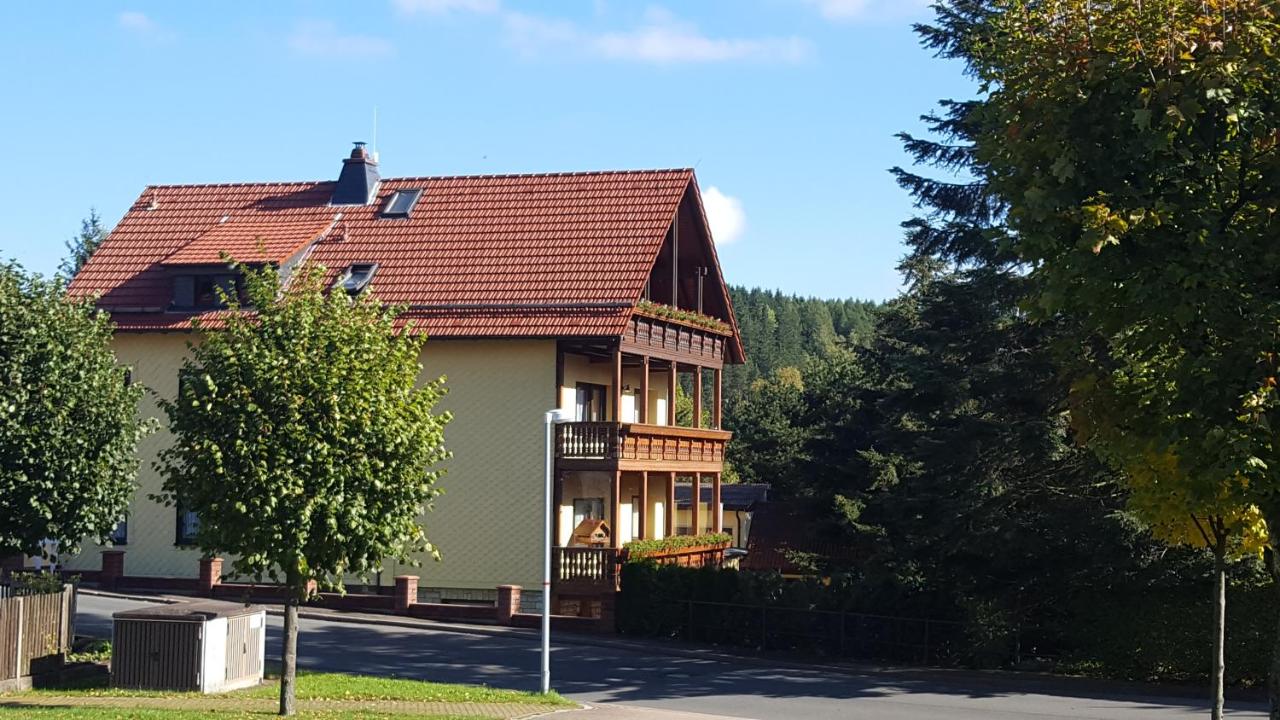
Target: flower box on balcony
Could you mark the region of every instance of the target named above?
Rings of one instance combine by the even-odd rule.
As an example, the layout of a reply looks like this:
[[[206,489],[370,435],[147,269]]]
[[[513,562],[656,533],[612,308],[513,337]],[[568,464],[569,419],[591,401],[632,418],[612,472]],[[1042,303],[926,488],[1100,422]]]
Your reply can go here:
[[[658,540],[633,541],[623,548],[622,561],[626,562],[644,559],[671,564],[687,564],[687,559],[695,556],[718,557],[731,545],[732,537],[724,533],[710,533],[696,536],[675,536]],[[708,564],[704,562],[697,564]]]
[[[636,307],[636,313],[643,316],[675,323],[723,335],[732,335],[732,329],[729,324],[717,318],[690,310],[675,308],[669,305],[645,300],[641,300]]]

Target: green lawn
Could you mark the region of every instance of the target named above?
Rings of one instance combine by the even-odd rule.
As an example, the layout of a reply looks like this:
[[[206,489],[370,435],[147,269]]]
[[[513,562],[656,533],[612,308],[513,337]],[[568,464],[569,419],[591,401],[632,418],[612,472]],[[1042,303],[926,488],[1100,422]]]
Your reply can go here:
[[[271,711],[244,711],[232,710],[211,712],[207,710],[166,710],[94,707],[60,708],[0,705],[0,718],[31,718],[35,720],[204,720],[211,718],[218,720],[265,720],[277,716]],[[403,713],[387,714],[359,711],[300,711],[294,717],[304,720],[486,720],[481,716],[416,715]]]
[[[303,671],[298,676],[297,696],[299,700],[374,700],[433,702],[526,703],[568,706],[575,704],[554,693],[543,695],[538,693],[498,689],[480,685],[445,684],[417,680],[331,673],[315,673]],[[250,697],[279,697],[278,679],[273,678],[269,683],[229,694]]]
[[[570,706],[574,704],[553,692],[547,695],[536,693],[492,688],[487,686],[437,683],[409,679],[301,671],[298,676],[297,699],[303,700],[517,703],[543,704],[557,706]],[[225,698],[275,698],[279,695],[278,677],[271,676],[263,685],[206,697],[197,693],[179,693],[113,688],[106,685],[104,678],[69,687],[37,689],[26,692],[24,696],[65,696],[80,695],[92,697],[202,697]],[[6,697],[0,694],[0,704]]]
[[[208,696],[195,693],[174,693],[118,689],[107,686],[105,675],[71,687],[47,688],[0,696],[0,720],[27,718],[35,720],[79,720],[83,718],[110,720],[193,720],[210,717],[216,720],[261,719],[273,717],[274,700],[279,694],[278,678],[272,677],[262,685],[222,694]],[[436,683],[415,680],[305,671],[299,673],[297,695],[299,702],[329,701],[346,705],[338,708],[300,710],[298,717],[308,720],[464,720],[458,716],[419,714],[431,708],[387,707],[386,703],[483,703],[545,706],[548,710],[575,705],[556,694],[545,695],[478,686]],[[147,698],[144,704],[157,705],[156,699],[171,701],[171,707],[130,707],[130,698]],[[465,716],[465,720],[484,720],[476,716]],[[361,708],[359,703],[368,703],[369,710]]]

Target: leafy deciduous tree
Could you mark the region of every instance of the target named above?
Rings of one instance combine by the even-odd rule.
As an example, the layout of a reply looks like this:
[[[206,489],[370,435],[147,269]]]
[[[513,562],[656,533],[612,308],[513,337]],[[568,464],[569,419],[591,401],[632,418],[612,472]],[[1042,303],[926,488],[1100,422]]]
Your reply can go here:
[[[136,443],[152,426],[136,418],[136,407],[144,389],[128,383],[126,370],[118,365],[111,349],[112,328],[107,315],[95,309],[92,301],[67,299],[61,283],[30,275],[14,264],[0,264],[0,556],[42,553],[42,539],[56,540],[61,554],[74,553],[85,536],[104,540],[123,518],[133,491],[137,466]]]
[[[252,312],[242,311],[236,298],[228,298],[230,309],[199,329],[204,335],[181,368],[178,398],[163,402],[175,439],[160,461],[165,479],[160,499],[200,514],[196,543],[207,554],[231,553],[235,573],[283,583],[287,589],[280,713],[293,714],[298,604],[308,598],[311,583],[340,588],[346,574],[369,575],[388,557],[405,559],[414,551],[435,552],[419,522],[437,494],[438,463],[447,458],[442,432],[450,414],[432,412],[444,390],[443,378],[417,386],[423,336],[395,329],[397,309],[383,307],[369,292],[352,299],[342,292],[326,293],[320,267],[300,268],[283,289],[275,269],[245,270],[245,298]]]
[[[1280,526],[1280,476],[1274,472],[1280,449],[1270,418],[1276,411],[1276,329],[1280,324],[1280,289],[1274,279],[1280,256],[1273,217],[1279,206],[1280,55],[1274,42],[1280,31],[1274,4],[1260,0],[1116,0],[1112,2],[1000,0],[987,32],[961,40],[970,68],[984,85],[975,155],[983,161],[990,192],[1007,202],[1010,246],[1030,267],[1035,290],[1032,307],[1041,317],[1066,316],[1075,332],[1064,348],[1070,373],[1082,384],[1114,388],[1112,438],[1129,434],[1124,468],[1151,464],[1143,456],[1176,457],[1176,469],[1161,482],[1186,488],[1197,517],[1200,503],[1227,502],[1226,517],[1247,517],[1252,502]],[[1271,681],[1272,716],[1280,719],[1280,642]]]

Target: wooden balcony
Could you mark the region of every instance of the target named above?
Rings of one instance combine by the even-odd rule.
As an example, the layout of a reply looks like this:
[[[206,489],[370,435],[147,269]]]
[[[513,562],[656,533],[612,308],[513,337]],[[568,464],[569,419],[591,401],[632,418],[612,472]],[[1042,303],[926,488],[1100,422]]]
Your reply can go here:
[[[576,422],[558,425],[556,440],[556,458],[562,470],[593,470],[597,469],[635,471],[720,472],[723,467],[725,447],[733,434],[727,431],[673,426],[664,426],[634,423]]]
[[[628,559],[628,551],[605,547],[570,546],[553,548],[552,563],[552,585],[559,591],[580,592],[595,588],[615,589],[619,579],[620,564]],[[644,558],[661,565],[667,564],[691,567],[720,566],[729,542],[712,545],[685,547],[662,551],[653,551],[643,554]]]
[[[670,319],[661,319],[637,313],[632,318],[621,340],[621,348],[625,352],[657,358],[701,365],[705,367],[718,368],[722,366],[733,338],[732,334],[712,329],[698,327]]]
[[[619,553],[614,548],[583,547],[554,547],[552,557],[552,576],[553,586],[559,591],[580,591],[604,589],[617,589]]]

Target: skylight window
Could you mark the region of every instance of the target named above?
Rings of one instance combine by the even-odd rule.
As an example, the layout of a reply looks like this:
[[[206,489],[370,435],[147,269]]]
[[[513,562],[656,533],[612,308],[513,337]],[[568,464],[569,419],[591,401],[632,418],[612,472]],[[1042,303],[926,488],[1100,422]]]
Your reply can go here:
[[[421,188],[398,190],[393,193],[384,206],[381,213],[381,217],[402,218],[407,218],[423,191]]]
[[[336,282],[334,287],[341,287],[351,296],[357,295],[368,286],[378,266],[374,264],[352,264]]]

